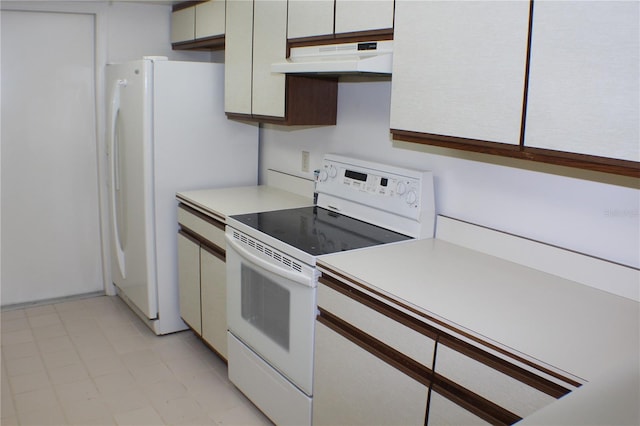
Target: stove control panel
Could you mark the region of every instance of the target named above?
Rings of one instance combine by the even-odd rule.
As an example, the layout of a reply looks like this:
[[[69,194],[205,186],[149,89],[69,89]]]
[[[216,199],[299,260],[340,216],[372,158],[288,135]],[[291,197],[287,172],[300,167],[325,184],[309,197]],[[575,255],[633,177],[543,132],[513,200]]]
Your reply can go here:
[[[425,212],[435,212],[434,203],[433,180],[431,172],[414,170],[331,154],[327,154],[316,178],[316,192],[318,196],[318,205],[347,215],[376,223],[381,226],[391,227],[394,223],[399,223],[401,218],[420,223],[425,217]]]

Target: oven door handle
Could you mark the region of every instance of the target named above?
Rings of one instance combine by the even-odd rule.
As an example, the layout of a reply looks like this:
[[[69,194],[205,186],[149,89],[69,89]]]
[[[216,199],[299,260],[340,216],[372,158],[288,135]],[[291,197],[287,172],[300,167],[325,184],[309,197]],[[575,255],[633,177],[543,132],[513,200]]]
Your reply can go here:
[[[299,272],[295,272],[287,269],[278,267],[254,255],[245,249],[226,233],[225,237],[228,245],[226,249],[230,248],[247,261],[261,268],[279,276],[280,276],[307,287],[316,287],[317,277],[319,274],[315,268],[311,275]]]

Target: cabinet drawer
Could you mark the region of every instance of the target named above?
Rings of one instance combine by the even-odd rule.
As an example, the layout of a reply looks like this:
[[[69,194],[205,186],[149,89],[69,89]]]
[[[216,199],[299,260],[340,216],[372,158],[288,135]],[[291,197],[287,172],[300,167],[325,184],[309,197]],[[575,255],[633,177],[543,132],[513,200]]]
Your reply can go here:
[[[226,247],[225,239],[224,224],[203,214],[183,205],[179,205],[178,210],[178,223],[192,232],[197,234],[219,248],[224,251]]]
[[[195,8],[193,7],[183,9],[172,12],[171,19],[171,42],[174,43],[193,40],[195,36]]]
[[[434,339],[402,324],[384,314],[364,305],[357,301],[321,283],[328,282],[321,277],[317,295],[318,306],[384,343],[401,353],[430,369],[432,368],[435,345]]]

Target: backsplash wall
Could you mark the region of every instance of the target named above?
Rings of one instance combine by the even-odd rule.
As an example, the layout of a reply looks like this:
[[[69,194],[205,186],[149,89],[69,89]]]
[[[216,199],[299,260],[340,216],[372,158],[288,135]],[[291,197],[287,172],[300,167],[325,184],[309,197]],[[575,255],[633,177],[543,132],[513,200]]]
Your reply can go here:
[[[634,267],[640,267],[640,192],[632,180],[597,174],[519,160],[499,159],[480,154],[473,154],[392,141],[389,132],[389,113],[391,82],[388,78],[367,79],[355,77],[344,77],[339,85],[337,126],[304,126],[290,127],[263,124],[260,135],[261,141],[260,177],[262,182],[266,171],[270,168],[312,179],[314,169],[320,166],[323,155],[329,152],[352,155],[377,161],[434,171],[436,185],[436,212],[442,214]],[[310,152],[310,173],[301,172],[301,151]]]

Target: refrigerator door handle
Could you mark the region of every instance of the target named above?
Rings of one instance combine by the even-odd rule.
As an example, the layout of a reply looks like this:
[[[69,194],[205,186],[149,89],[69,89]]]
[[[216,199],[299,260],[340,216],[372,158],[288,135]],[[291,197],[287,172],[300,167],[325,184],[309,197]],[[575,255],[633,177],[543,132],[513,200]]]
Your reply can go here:
[[[124,252],[120,238],[118,219],[118,200],[117,193],[120,189],[120,169],[118,127],[120,107],[120,91],[122,87],[127,85],[127,81],[119,79],[114,83],[111,101],[110,134],[108,145],[108,155],[110,152],[110,171],[111,179],[110,186],[112,229],[115,244],[115,248],[117,261],[122,278],[126,278],[125,267],[125,257]]]

